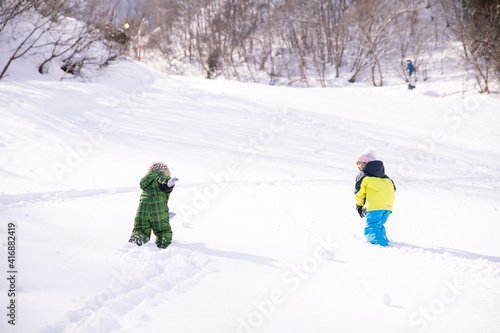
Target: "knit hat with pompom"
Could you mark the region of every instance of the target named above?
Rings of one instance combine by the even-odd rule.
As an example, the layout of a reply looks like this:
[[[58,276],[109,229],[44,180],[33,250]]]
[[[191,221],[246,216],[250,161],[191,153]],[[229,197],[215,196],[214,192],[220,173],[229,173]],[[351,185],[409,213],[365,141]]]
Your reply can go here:
[[[148,169],[148,173],[150,171],[158,170],[164,172],[166,176],[171,176],[170,171],[168,167],[165,163],[161,162],[154,162],[152,163],[151,163]]]
[[[356,162],[364,162],[366,163],[377,159],[376,156],[376,150],[373,148],[369,148],[364,152],[358,155],[356,159]]]

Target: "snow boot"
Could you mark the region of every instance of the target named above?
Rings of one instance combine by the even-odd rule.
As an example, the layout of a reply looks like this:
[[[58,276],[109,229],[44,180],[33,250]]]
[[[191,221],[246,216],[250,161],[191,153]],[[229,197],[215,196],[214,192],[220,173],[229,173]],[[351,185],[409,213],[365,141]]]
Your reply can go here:
[[[145,236],[140,234],[134,233],[131,237],[129,241],[131,243],[133,243],[139,246],[141,246],[149,241],[149,238]]]
[[[165,237],[159,237],[156,241],[157,247],[163,249],[167,248],[168,246],[172,242]]]

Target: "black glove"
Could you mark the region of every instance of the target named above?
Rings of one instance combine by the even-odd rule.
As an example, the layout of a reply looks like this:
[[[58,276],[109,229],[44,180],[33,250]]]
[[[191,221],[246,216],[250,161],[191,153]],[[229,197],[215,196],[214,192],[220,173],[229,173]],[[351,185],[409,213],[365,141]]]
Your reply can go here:
[[[171,187],[168,186],[167,183],[159,183],[159,187],[163,192],[168,194],[172,192],[174,187],[176,186],[174,185]]]
[[[364,207],[356,204],[356,209],[361,218],[364,218],[366,215],[366,211],[362,208]]]

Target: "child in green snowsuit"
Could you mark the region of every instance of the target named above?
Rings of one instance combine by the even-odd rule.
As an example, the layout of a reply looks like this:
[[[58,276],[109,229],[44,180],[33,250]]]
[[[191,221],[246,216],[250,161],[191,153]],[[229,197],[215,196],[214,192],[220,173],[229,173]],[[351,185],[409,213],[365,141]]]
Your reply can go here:
[[[165,248],[171,243],[172,237],[172,230],[169,221],[169,216],[168,199],[175,185],[168,186],[168,181],[171,180],[170,171],[165,163],[159,162],[154,162],[149,166],[147,174],[141,179],[140,184],[142,192],[138,209],[136,214],[133,231],[129,241],[130,243],[134,243],[140,246],[149,241],[151,234],[151,230],[156,236],[156,243],[159,248]]]

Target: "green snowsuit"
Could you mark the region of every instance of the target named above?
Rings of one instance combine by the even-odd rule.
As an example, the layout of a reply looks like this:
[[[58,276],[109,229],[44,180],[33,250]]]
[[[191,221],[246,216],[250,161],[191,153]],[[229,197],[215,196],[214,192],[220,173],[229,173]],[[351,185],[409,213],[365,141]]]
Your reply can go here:
[[[160,184],[164,190],[165,185],[170,178],[161,171],[154,170],[147,173],[140,181],[140,185],[142,192],[138,209],[136,214],[134,226],[130,241],[139,245],[141,245],[149,241],[151,234],[151,229],[156,236],[156,243],[158,247],[165,248],[171,243],[172,237],[172,230],[169,221],[169,214],[168,201],[170,194],[161,189]]]

